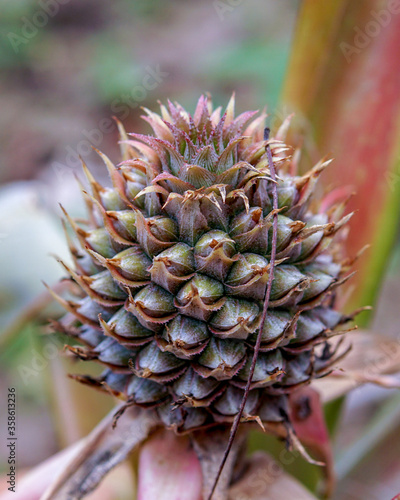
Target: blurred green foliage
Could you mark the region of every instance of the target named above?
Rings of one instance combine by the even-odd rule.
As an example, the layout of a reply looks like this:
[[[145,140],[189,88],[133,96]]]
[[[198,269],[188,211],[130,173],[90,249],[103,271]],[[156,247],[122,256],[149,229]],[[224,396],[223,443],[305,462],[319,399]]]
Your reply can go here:
[[[4,1],[1,8],[0,29],[2,40],[0,47],[0,68],[3,72],[3,77],[7,78],[7,71],[19,70],[40,71],[43,61],[51,57],[51,52],[57,45],[57,36],[61,37],[61,43],[67,43],[71,35],[79,41],[79,54],[70,53],[70,57],[81,57],[81,62],[88,63],[79,69],[81,81],[90,80],[91,89],[88,98],[100,104],[106,104],[122,94],[129,92],[135,84],[139,83],[146,61],[142,53],[149,57],[149,62],[157,63],[157,55],[146,51],[145,27],[149,26],[153,34],[161,38],[168,29],[175,30],[177,38],[186,38],[188,29],[178,24],[180,17],[194,8],[181,1],[162,2],[158,0],[116,0],[111,4],[89,1],[85,8],[81,2],[74,0],[59,6],[59,12],[53,16],[48,16],[48,22],[26,43],[20,43],[16,52],[11,42],[12,34],[23,37],[23,27],[43,8],[38,0],[19,0],[18,2]],[[291,33],[284,24],[280,31],[265,34],[251,28],[255,21],[254,12],[247,8],[246,3],[260,6],[259,2],[248,0],[234,10],[225,20],[218,22],[218,17],[212,2],[201,1],[197,3],[210,18],[211,30],[221,29],[221,38],[211,50],[200,51],[179,70],[185,74],[185,82],[178,82],[176,88],[184,105],[192,105],[199,91],[213,91],[217,101],[225,101],[233,89],[241,89],[252,96],[252,101],[260,106],[266,103],[273,109],[277,104],[289,53]],[[200,46],[210,36],[206,25],[203,30],[194,23],[192,37],[197,37]],[[229,22],[236,22],[240,29],[237,36],[226,37],[226,27]],[[93,19],[85,25],[80,18],[88,15],[91,7],[93,11]],[[258,18],[259,25],[264,17],[268,25],[267,9],[262,9]],[[298,1],[295,1],[290,14],[293,19]],[[168,59],[181,59],[178,50]],[[283,13],[288,9],[284,2],[282,6]],[[193,21],[188,13],[187,20]],[[167,88],[171,93],[171,84]]]

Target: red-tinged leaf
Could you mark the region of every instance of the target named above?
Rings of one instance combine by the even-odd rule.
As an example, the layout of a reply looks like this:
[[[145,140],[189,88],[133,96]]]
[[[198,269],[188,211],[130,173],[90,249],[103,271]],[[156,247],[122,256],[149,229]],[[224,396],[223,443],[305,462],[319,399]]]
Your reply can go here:
[[[185,437],[179,437],[169,431],[160,431],[149,440],[142,448],[139,459],[138,500],[201,500],[202,482],[202,475],[200,463],[191,445],[189,438]]]
[[[323,176],[326,187],[348,185],[355,193],[348,206],[349,211],[358,210],[357,214],[350,223],[351,229],[347,244],[349,253],[353,255],[366,244],[371,244],[371,249],[362,256],[357,266],[359,272],[352,281],[355,291],[347,307],[373,302],[395,237],[400,207],[400,164],[398,156],[400,113],[400,68],[398,64],[398,48],[400,44],[400,15],[391,11],[393,3],[384,4],[378,0],[323,2],[305,0],[301,9],[282,101],[288,112],[296,111],[298,132],[299,124],[306,127],[306,150],[314,159],[330,152],[336,160]],[[374,26],[374,35],[369,34]]]
[[[334,472],[333,455],[331,445],[330,437],[328,432],[319,394],[312,387],[305,387],[300,390],[293,393],[290,398],[291,418],[296,433],[301,442],[312,450],[319,460],[325,463],[324,471],[326,480],[325,483],[325,493],[329,496],[332,492],[334,484]]]

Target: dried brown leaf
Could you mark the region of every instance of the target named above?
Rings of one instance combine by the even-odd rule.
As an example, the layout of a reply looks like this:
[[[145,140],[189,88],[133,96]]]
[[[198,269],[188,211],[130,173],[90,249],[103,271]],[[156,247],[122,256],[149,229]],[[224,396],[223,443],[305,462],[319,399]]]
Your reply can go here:
[[[392,375],[400,373],[400,340],[386,338],[379,334],[366,331],[359,331],[351,335],[352,350],[340,364],[336,370],[328,377],[314,381],[313,386],[321,395],[322,401],[325,403],[333,400],[346,394],[355,388],[365,383],[372,383],[391,388],[400,386],[399,379]]]
[[[82,443],[77,452],[68,463],[61,474],[42,496],[41,500],[59,500],[80,499],[94,490],[108,472],[122,461],[126,459],[130,452],[140,444],[159,424],[154,412],[131,407],[126,410],[124,417],[119,420],[117,426],[113,429],[114,410],[106,417],[102,421]]]

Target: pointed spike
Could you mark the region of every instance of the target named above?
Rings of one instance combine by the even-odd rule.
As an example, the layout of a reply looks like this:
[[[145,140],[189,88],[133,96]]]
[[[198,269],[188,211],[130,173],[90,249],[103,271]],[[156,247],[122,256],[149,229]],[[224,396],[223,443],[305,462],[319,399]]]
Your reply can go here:
[[[165,105],[160,102],[162,101],[158,101],[159,107],[160,105],[161,116],[164,121],[171,122],[172,120],[172,118]]]
[[[206,99],[204,95],[201,95],[197,103],[197,104],[193,117],[194,122],[196,126],[197,127],[198,127],[202,119],[205,109],[207,112],[206,103]]]
[[[113,119],[116,123],[118,128],[120,149],[123,160],[127,160],[132,159],[138,157],[138,156],[133,147],[129,145],[128,140],[128,136],[124,126],[120,120],[117,117],[113,116]]]
[[[260,116],[256,118],[247,126],[243,132],[243,136],[251,136],[253,139],[253,143],[259,142],[263,140],[263,132],[265,127],[265,123],[267,115],[265,107]]]
[[[81,162],[83,171],[91,187],[93,195],[94,196],[98,199],[100,199],[100,193],[104,191],[104,188],[99,184],[91,173],[84,160],[80,157]],[[82,185],[82,192],[86,191],[85,190]]]
[[[292,113],[284,119],[277,132],[275,135],[275,139],[282,141],[285,141],[290,125],[291,121],[294,117],[294,113]]]
[[[90,199],[85,196],[85,188],[82,183],[78,176],[74,172],[74,176],[80,190],[82,194],[84,202],[86,206],[87,211],[90,223],[94,226],[96,226],[96,222],[94,216],[94,208],[93,204]],[[95,190],[92,187],[93,191]]]
[[[116,169],[115,165],[112,163],[108,156],[107,156],[97,148],[93,147],[93,149],[100,157],[103,161],[106,166],[111,178],[112,178],[113,174]]]
[[[61,222],[63,230],[67,243],[70,252],[72,256],[77,256],[78,254],[78,249],[77,249],[68,232],[68,230],[66,222],[64,218],[61,218]]]
[[[59,295],[46,283],[42,282],[43,284],[54,299],[66,310],[77,318],[84,323],[98,329],[98,324],[94,321],[88,318],[77,312],[78,304],[68,301]]]
[[[87,246],[85,247],[85,251],[89,254],[100,263],[103,267],[107,267],[107,263],[109,259],[108,259],[104,257],[100,254],[91,249]]]
[[[122,201],[129,207],[133,209],[137,208],[131,203],[131,202],[127,196],[125,189],[126,185],[124,177],[108,157],[99,150],[93,147],[93,148],[103,161],[106,166],[110,176],[113,186],[117,192]],[[97,200],[100,201],[100,198]]]
[[[212,111],[210,118],[213,125],[215,127],[217,126],[221,119],[221,114],[222,108],[220,105],[219,107]]]
[[[296,149],[295,150],[293,154],[289,169],[289,173],[292,177],[296,176],[299,170],[299,168],[301,157],[301,147],[300,147]]]
[[[226,114],[225,125],[226,127],[230,125],[233,121],[234,120],[235,108],[235,92],[233,92],[226,109]]]
[[[90,277],[82,275],[79,275],[65,263],[62,259],[58,258],[57,257],[57,262],[62,265],[62,266],[73,279],[75,282],[86,290],[93,281],[94,280]]]
[[[158,114],[154,113],[144,106],[142,109],[146,112],[147,116],[142,116],[141,118],[148,122],[152,128],[155,135],[160,138],[164,140],[168,141],[172,143],[174,142],[174,138],[169,128],[168,127]]]
[[[78,226],[74,220],[69,215],[64,207],[60,204],[59,205],[72,229],[74,231],[78,238],[83,248],[86,246],[86,242],[85,238],[89,237],[89,233]]]

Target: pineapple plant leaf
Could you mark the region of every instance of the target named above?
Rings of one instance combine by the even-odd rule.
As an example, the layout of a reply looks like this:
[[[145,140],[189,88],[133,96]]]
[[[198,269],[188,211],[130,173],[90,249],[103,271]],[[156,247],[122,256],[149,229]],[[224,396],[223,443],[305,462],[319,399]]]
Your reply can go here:
[[[327,170],[320,182],[328,188],[348,185],[350,194],[349,209],[358,209],[358,215],[349,224],[351,230],[345,246],[350,254],[367,245],[371,245],[359,260],[357,275],[343,295],[343,306],[348,310],[366,304],[375,305],[393,246],[400,213],[399,196],[400,178],[399,145],[399,98],[394,89],[399,86],[399,72],[395,70],[395,48],[399,42],[399,16],[391,12],[392,4],[369,0],[358,5],[348,0],[319,4],[306,0],[301,5],[296,25],[289,64],[282,95],[281,104],[286,113],[296,113],[291,128],[291,141],[295,144],[302,143],[306,158],[318,158],[321,152],[330,151],[335,159],[335,169]],[[357,384],[352,378],[334,376],[328,384],[323,383],[322,391],[335,392],[338,396]],[[331,432],[337,429],[338,415],[344,399],[336,399],[326,410],[327,420]],[[365,313],[358,318],[359,325],[367,326],[372,314]],[[376,37],[366,33],[372,23],[380,30]],[[298,478],[308,473],[298,469]],[[381,324],[376,327],[383,334]],[[363,225],[358,224],[361,216]],[[361,38],[355,35],[362,32]]]
[[[226,498],[241,440],[233,440],[240,424],[257,425],[283,438],[310,462],[317,463],[309,456],[297,436],[291,413],[291,395],[317,378],[324,377],[349,350],[340,339],[355,314],[342,314],[336,307],[337,289],[351,277],[350,270],[353,261],[342,252],[346,226],[352,215],[344,215],[346,199],[315,199],[316,181],[331,161],[323,158],[307,174],[298,174],[298,156],[284,141],[287,121],[272,139],[265,135],[265,115],[247,111],[235,117],[233,96],[225,111],[214,109],[210,96],[201,96],[193,116],[177,103],[162,104],[160,115],[146,109],[146,120],[153,128],[153,135],[127,134],[120,123],[122,162],[116,167],[103,153],[98,152],[110,174],[112,187],[102,187],[83,164],[90,191],[82,189],[89,211],[87,223],[77,222],[63,211],[76,239],[68,241],[75,266],[62,265],[81,291],[69,300],[52,293],[68,313],[52,326],[80,343],[66,348],[78,359],[100,363],[105,368],[101,376],[73,376],[79,382],[109,393],[124,402],[114,416],[114,427],[118,427],[128,411],[152,416],[152,430],[161,426],[180,435],[190,434],[208,481],[215,466],[213,444],[227,440],[200,436],[220,436],[233,425],[227,450],[221,454],[221,465],[213,485],[203,493],[210,498],[216,486],[216,498]],[[84,481],[72,475],[71,480],[86,494]],[[121,457],[129,451],[121,443]],[[225,472],[222,468],[226,459],[230,464]],[[140,443],[133,441],[131,450]],[[236,452],[229,455],[231,445]]]
[[[318,3],[306,0],[301,5],[294,36],[293,47],[280,103],[287,113],[296,113],[291,129],[293,143],[300,142],[305,137],[304,148],[307,158],[318,158],[321,152],[330,151],[335,159],[335,168],[326,171],[321,182],[330,187],[349,186],[349,210],[358,210],[360,215],[351,221],[346,247],[350,255],[366,245],[371,245],[360,259],[357,274],[352,282],[352,292],[346,304],[347,309],[375,303],[379,289],[395,240],[400,212],[400,196],[399,123],[400,101],[399,97],[400,73],[396,70],[397,54],[396,49],[400,42],[400,17],[393,9],[394,4],[371,0],[360,3],[344,0]],[[371,313],[363,313],[357,322],[365,326],[371,317]],[[373,23],[377,29],[377,35],[371,36],[370,27]]]

